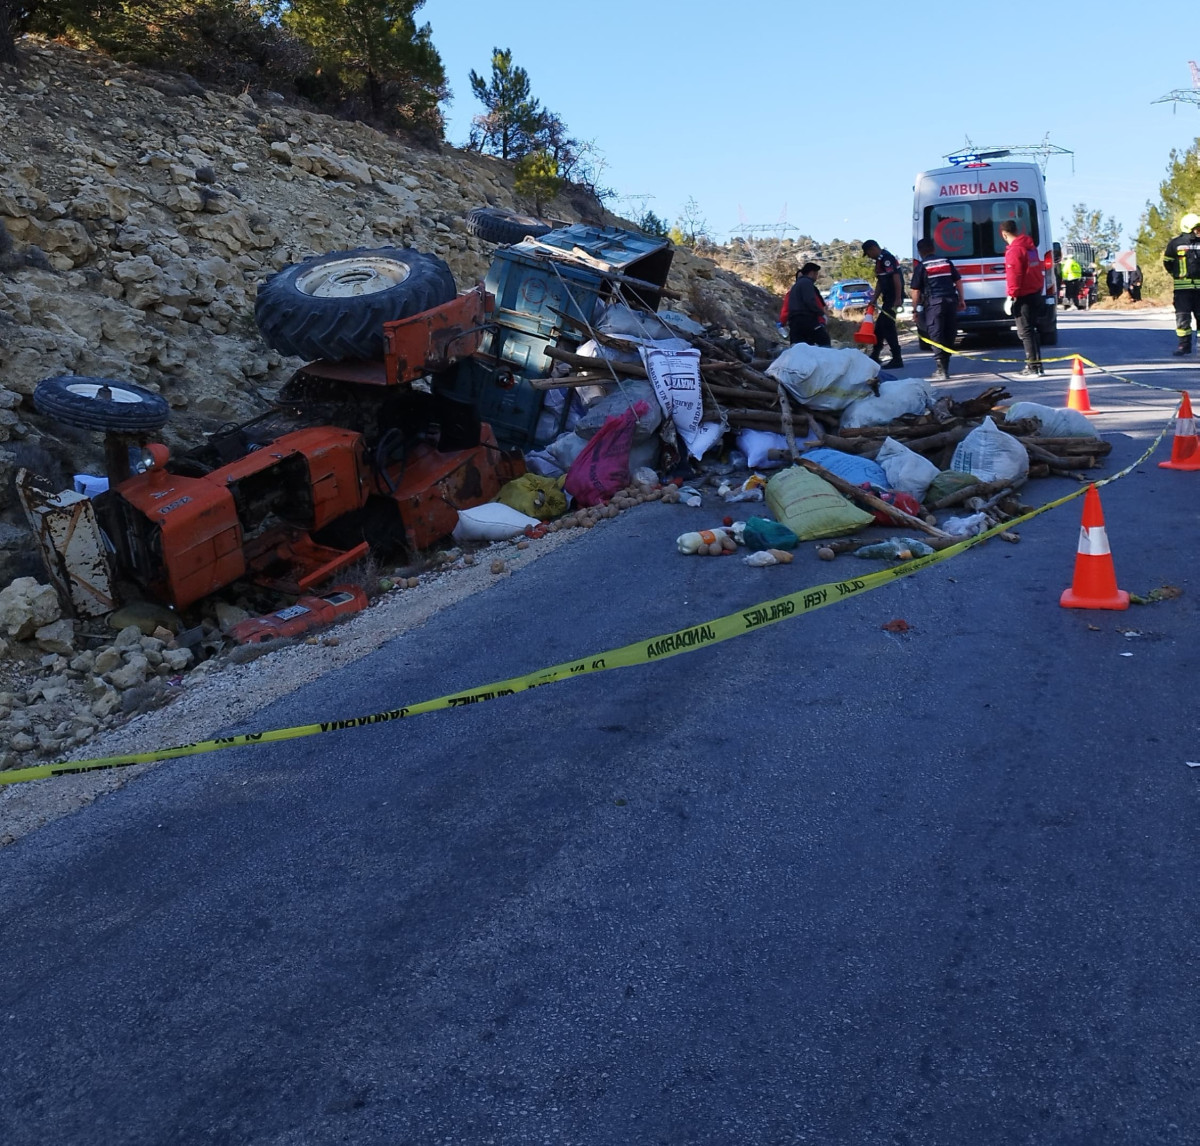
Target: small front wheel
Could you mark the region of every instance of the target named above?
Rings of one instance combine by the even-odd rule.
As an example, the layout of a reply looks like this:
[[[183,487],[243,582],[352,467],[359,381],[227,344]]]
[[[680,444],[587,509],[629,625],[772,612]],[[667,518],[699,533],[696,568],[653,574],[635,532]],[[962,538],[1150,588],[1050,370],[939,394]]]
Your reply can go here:
[[[146,432],[160,429],[169,419],[169,405],[162,396],[128,382],[96,377],[67,375],[48,378],[37,384],[33,396],[34,405],[39,412],[74,427],[105,432]]]

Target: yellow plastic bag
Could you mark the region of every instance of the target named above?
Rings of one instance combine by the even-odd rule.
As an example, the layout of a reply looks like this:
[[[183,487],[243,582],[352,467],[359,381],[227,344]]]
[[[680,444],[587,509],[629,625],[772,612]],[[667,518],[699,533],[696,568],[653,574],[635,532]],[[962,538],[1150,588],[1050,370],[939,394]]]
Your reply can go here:
[[[798,466],[786,469],[772,477],[766,486],[765,501],[777,520],[789,528],[801,540],[817,539],[848,534],[873,523],[873,516],[857,508],[828,483],[808,470]]]
[[[527,473],[502,487],[494,500],[544,522],[558,517],[567,512],[567,499],[562,487],[564,477],[553,478],[532,473]]]

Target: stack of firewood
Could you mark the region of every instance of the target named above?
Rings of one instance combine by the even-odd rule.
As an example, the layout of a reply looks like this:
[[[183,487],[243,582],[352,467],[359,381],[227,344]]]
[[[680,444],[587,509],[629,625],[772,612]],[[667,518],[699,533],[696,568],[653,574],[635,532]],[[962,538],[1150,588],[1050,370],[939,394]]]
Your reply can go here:
[[[1097,468],[1112,446],[1098,437],[1042,438],[1038,422],[1030,419],[1012,422],[1003,421],[1003,402],[1012,396],[1001,386],[993,386],[964,401],[942,395],[928,412],[886,425],[840,429],[838,413],[808,409],[787,394],[777,381],[763,372],[770,360],[743,360],[749,356],[734,338],[694,337],[687,340],[699,351],[705,417],[733,428],[750,428],[784,433],[791,441],[794,435],[808,436],[815,430],[825,446],[872,459],[889,436],[933,461],[941,469],[946,469],[958,443],[989,414],[1001,429],[1019,439],[1029,453],[1031,478]],[[639,361],[606,361],[551,347],[546,352],[551,359],[571,367],[573,374],[539,380],[533,383],[539,390],[611,383],[614,376],[646,378],[646,371]],[[628,352],[636,351],[636,344],[626,339],[590,331],[601,346]],[[791,446],[780,458],[789,461]]]

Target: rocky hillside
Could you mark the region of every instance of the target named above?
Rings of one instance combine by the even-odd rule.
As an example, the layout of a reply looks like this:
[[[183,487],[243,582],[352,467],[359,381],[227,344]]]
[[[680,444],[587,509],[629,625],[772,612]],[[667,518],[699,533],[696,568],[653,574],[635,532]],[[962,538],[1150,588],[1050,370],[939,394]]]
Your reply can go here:
[[[0,586],[19,573],[36,573],[10,483],[22,463],[69,483],[71,472],[100,471],[100,436],[66,429],[36,414],[29,396],[40,379],[65,372],[133,380],[164,395],[174,411],[167,442],[197,442],[207,430],[258,413],[297,363],[268,349],[252,323],[256,287],[271,272],[313,254],[361,246],[410,246],[444,257],[463,288],[484,275],[494,248],[467,233],[465,214],[480,203],[516,207],[511,164],[447,147],[431,150],[264,95],[259,98],[205,90],[189,78],[163,77],[60,45],[27,43],[23,70],[0,69],[0,491]],[[771,338],[776,305],[766,293],[704,259],[679,251],[670,285],[683,292],[700,319],[721,321],[750,338]],[[550,204],[548,214],[561,219],[619,222],[578,192]]]

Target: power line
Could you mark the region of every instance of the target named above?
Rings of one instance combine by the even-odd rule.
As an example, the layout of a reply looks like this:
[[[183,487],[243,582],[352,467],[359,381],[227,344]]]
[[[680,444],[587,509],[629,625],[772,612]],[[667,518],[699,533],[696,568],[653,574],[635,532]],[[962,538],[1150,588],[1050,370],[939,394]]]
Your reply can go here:
[[[957,152],[949,153],[944,156],[952,164],[964,166],[1010,156],[1028,156],[1036,159],[1044,175],[1049,159],[1055,156],[1070,156],[1072,160],[1072,173],[1074,173],[1073,151],[1051,142],[1048,132],[1041,142],[1034,143],[1008,144],[981,146],[973,143],[968,135],[965,139],[964,147]]]
[[[1173,113],[1178,103],[1190,103],[1200,107],[1200,68],[1195,61],[1189,61],[1188,65],[1191,73],[1192,85],[1190,89],[1181,88],[1173,90],[1162,97],[1151,102],[1155,104],[1170,102],[1173,106]]]

